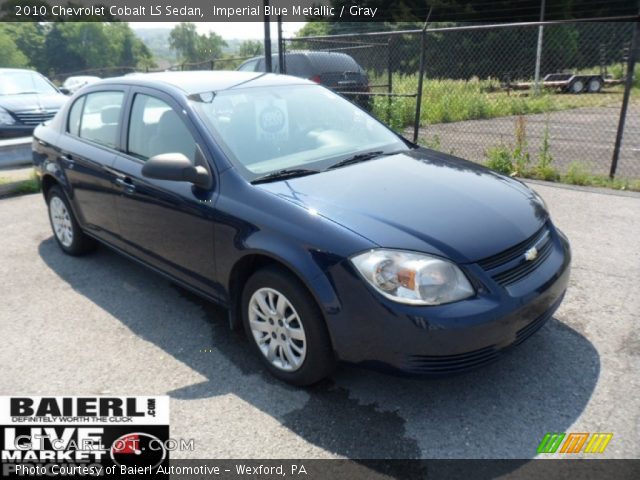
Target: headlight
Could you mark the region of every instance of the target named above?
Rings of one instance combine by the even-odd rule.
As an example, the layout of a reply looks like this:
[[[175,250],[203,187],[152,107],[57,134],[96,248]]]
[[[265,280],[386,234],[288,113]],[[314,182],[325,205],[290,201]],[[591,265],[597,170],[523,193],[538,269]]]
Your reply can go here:
[[[5,110],[1,108],[0,109],[0,125],[12,125],[15,123],[15,119]]]
[[[430,255],[396,250],[375,249],[350,258],[352,263],[367,281],[379,292],[386,297],[400,303],[419,305],[438,305],[465,299],[475,294],[474,289],[460,269],[453,263]]]

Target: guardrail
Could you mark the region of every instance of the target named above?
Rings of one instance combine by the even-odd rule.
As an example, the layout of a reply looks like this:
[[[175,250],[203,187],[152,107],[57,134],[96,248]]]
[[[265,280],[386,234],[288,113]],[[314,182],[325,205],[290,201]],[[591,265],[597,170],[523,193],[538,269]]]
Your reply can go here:
[[[0,139],[0,169],[3,169],[30,165],[32,162],[31,145],[32,141],[32,137],[20,137],[22,138],[4,139]]]

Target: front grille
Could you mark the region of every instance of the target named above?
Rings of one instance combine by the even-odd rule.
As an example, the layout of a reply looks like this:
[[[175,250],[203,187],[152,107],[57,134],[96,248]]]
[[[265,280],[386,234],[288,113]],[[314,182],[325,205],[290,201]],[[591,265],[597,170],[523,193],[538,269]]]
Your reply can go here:
[[[488,272],[497,283],[503,286],[508,286],[521,280],[532,272],[549,257],[553,248],[553,243],[551,239],[551,232],[546,224],[528,239],[500,253],[477,262],[481,268]],[[525,257],[526,252],[534,247],[537,249],[537,258],[528,261]]]
[[[29,112],[18,112],[14,113],[15,117],[22,123],[29,126],[36,126],[46,121],[52,119],[55,115],[57,111],[41,111],[37,112],[33,111]]]
[[[409,358],[408,370],[430,375],[448,374],[468,370],[489,363],[498,357],[499,351],[495,347],[491,346],[478,350],[462,354],[441,356],[411,355]]]

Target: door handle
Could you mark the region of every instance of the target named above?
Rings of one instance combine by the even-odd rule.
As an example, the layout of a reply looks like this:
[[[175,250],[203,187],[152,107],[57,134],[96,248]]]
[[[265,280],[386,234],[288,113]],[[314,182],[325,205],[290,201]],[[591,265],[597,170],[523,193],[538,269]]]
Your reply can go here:
[[[66,153],[67,154],[63,154],[60,158],[65,162],[67,168],[73,169],[75,165],[75,161],[71,156],[70,154]]]
[[[117,177],[114,181],[116,185],[117,185],[123,188],[124,192],[128,194],[132,194],[135,192],[136,188],[132,181],[129,177]]]

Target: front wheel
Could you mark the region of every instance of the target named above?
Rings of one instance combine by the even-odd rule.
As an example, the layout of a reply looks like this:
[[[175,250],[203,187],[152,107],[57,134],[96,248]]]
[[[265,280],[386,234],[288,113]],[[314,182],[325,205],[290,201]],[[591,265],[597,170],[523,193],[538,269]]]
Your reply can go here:
[[[324,320],[315,301],[299,281],[283,270],[276,268],[266,268],[255,273],[246,284],[242,297],[243,322],[247,336],[260,357],[272,374],[285,382],[301,386],[313,384],[330,374],[335,367],[335,359]]]
[[[574,94],[578,94],[582,92],[584,90],[585,86],[584,82],[580,80],[574,80],[569,87],[570,92]]]
[[[57,186],[53,186],[47,193],[47,201],[49,217],[52,229],[56,240],[61,249],[66,253],[70,255],[81,255],[95,249],[96,245],[95,241],[82,232],[74,216],[67,199],[61,189]]]

